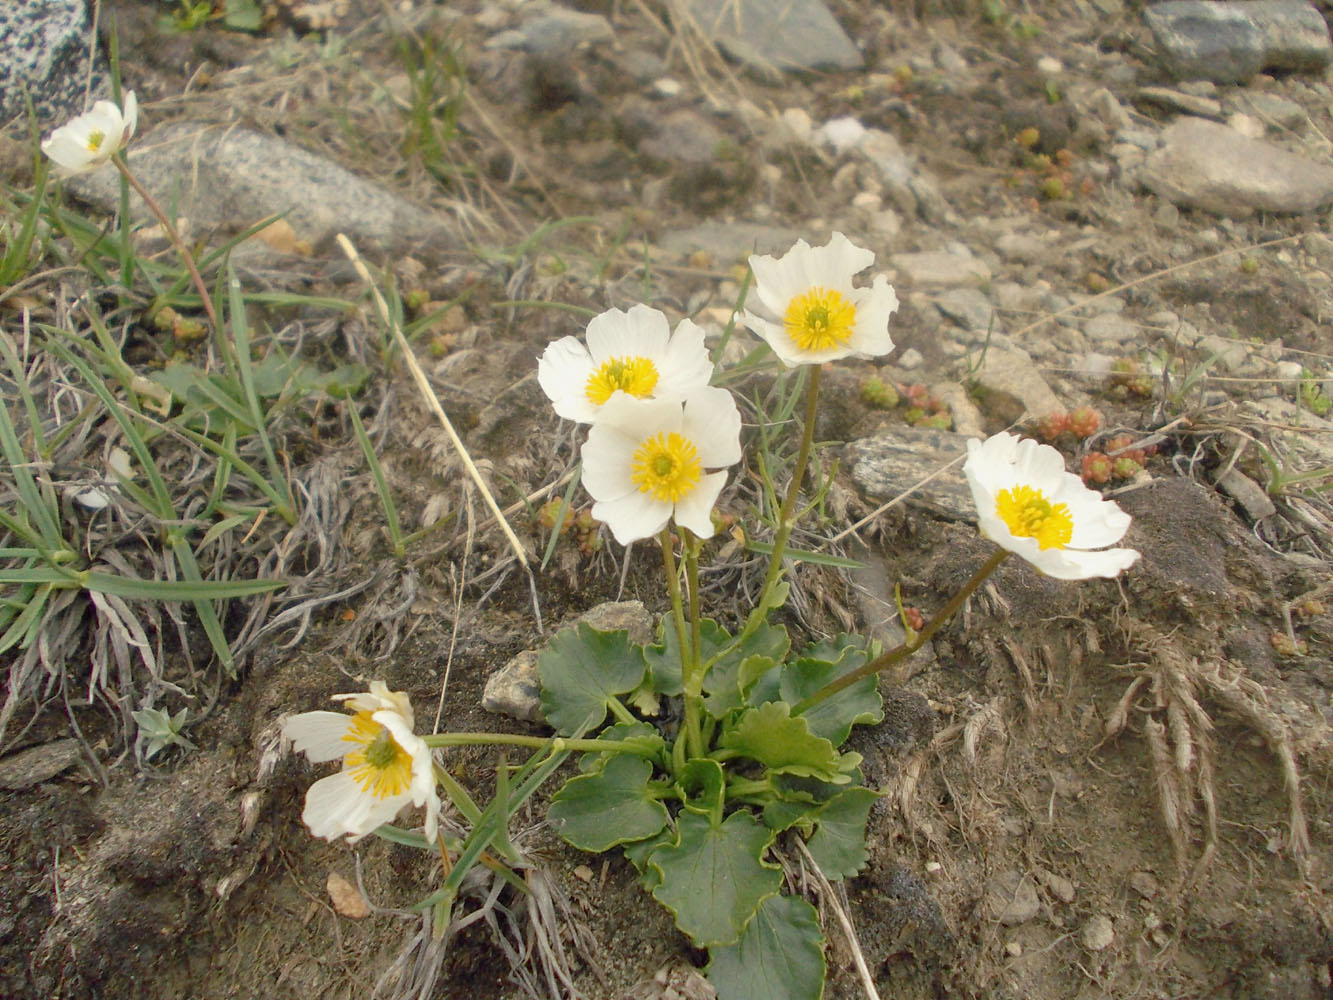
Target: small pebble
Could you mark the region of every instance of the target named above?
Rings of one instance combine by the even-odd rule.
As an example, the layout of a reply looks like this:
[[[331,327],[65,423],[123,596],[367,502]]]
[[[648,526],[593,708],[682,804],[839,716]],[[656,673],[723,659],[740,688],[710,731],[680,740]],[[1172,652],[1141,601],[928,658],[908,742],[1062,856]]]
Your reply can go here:
[[[1104,915],[1099,914],[1090,918],[1085,925],[1081,934],[1082,943],[1089,951],[1098,952],[1103,950],[1110,946],[1114,939],[1114,926],[1110,918]]]

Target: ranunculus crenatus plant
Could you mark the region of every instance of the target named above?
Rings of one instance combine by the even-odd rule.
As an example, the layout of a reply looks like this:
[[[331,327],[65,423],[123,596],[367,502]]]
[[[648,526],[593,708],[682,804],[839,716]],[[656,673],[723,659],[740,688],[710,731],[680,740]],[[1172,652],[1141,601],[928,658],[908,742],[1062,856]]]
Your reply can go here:
[[[853,634],[796,647],[787,629],[769,618],[788,598],[784,561],[813,445],[822,364],[846,357],[883,355],[893,348],[888,326],[898,301],[883,275],[859,286],[854,277],[873,264],[873,255],[836,232],[825,247],[796,246],[782,257],[751,257],[758,304],[743,316],[784,366],[804,368],[807,398],[801,438],[773,534],[768,568],[755,605],[733,631],[703,614],[700,563],[718,499],[742,458],[741,415],[728,390],[707,385],[713,369],[701,331],[686,319],[671,333],[665,315],[644,306],[606,312],[589,322],[585,344],[570,336],[549,346],[539,362],[539,381],[560,416],[590,424],[581,454],[581,475],[598,516],[622,545],[653,538],[660,552],[668,603],[654,643],[637,645],[623,632],[600,632],[586,625],[556,633],[539,659],[542,710],[555,739],[494,734],[412,735],[410,718],[382,687],[346,702],[355,714],[313,713],[289,720],[287,730],[315,761],[342,759],[342,771],[314,786],[305,814],[312,831],[324,836],[361,837],[374,820],[393,816],[408,805],[425,806],[426,837],[433,839],[431,798],[417,782],[424,748],[475,743],[537,747],[542,768],[569,751],[583,755],[580,768],[550,799],[549,820],[567,842],[591,853],[620,848],[637,870],[642,887],[671,912],[679,929],[709,956],[706,973],[722,1000],[818,1000],[825,981],[824,939],[815,908],[788,885],[774,853],[785,840],[798,837],[828,880],[856,875],[867,859],[865,824],[878,793],[864,784],[859,754],[844,748],[854,726],[876,724],[884,717],[876,675],[920,649],[1011,552],[1061,580],[1113,576],[1132,565],[1138,553],[1112,546],[1124,536],[1130,518],[1068,473],[1055,449],[1004,434],[970,444],[966,469],[983,535],[1000,547],[930,621],[893,651]],[[471,838],[456,847],[458,859],[478,857]],[[450,843],[436,842],[455,878]],[[465,803],[467,793],[445,784],[449,799]],[[480,830],[490,814],[471,807]],[[342,817],[330,803],[346,801]]]

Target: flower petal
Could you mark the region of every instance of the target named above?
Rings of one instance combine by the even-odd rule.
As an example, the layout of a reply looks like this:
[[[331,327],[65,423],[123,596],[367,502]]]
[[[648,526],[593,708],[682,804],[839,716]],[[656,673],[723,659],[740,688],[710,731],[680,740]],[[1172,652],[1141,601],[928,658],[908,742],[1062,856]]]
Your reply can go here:
[[[353,747],[343,739],[350,727],[352,717],[344,713],[323,711],[315,711],[292,716],[283,724],[283,737],[292,740],[295,750],[304,753],[314,764],[343,758]]]
[[[617,541],[622,545],[628,545],[635,541],[657,535],[669,522],[673,508],[669,502],[656,500],[650,494],[636,490],[626,495],[612,500],[594,502],[592,516],[608,525]]]
[[[593,362],[598,365],[612,357],[645,357],[656,360],[666,353],[670,332],[668,320],[663,312],[639,303],[626,312],[616,309],[610,309],[593,318],[588,325],[585,338]]]
[[[687,529],[700,538],[709,538],[715,533],[711,515],[717,499],[727,480],[727,472],[716,472],[702,476],[697,486],[675,504],[673,516],[676,524]]]
[[[568,336],[549,344],[539,359],[538,368],[538,380],[541,387],[551,401],[557,414],[567,419],[585,423],[591,422],[598,409],[587,397],[587,382],[594,370],[594,365],[586,347],[576,337]]]
[[[593,425],[581,450],[582,482],[584,488],[594,500],[614,500],[637,489],[631,478],[633,454],[643,438],[630,435],[619,427],[601,423]]]
[[[348,771],[341,771],[316,782],[308,789],[301,819],[314,836],[331,840],[346,835],[353,843],[394,818],[409,800],[407,795],[392,796],[382,799],[365,793]]]
[[[713,364],[705,345],[705,333],[703,329],[688,319],[683,319],[677,326],[658,364],[659,382],[653,393],[658,398],[683,398],[696,390],[707,386],[713,374]]]
[[[718,387],[707,387],[686,398],[680,432],[696,446],[702,466],[706,469],[724,468],[737,463],[741,457],[740,437],[741,423],[740,413],[730,392]]]

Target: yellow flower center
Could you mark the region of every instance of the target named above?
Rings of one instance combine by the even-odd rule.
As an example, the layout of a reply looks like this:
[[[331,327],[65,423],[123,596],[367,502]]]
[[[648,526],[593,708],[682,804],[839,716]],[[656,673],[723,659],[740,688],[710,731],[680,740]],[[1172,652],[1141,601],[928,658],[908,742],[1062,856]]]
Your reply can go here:
[[[996,496],[996,513],[1014,536],[1035,538],[1042,550],[1053,548],[1062,549],[1068,544],[1072,536],[1073,521],[1067,505],[1061,503],[1052,505],[1041,492],[1023,484],[1011,490],[1001,490]]]
[[[695,447],[692,442],[675,432],[658,434],[643,441],[633,455],[631,469],[631,479],[641,492],[649,494],[656,500],[674,504],[693,490],[698,485],[701,475],[701,464]]]
[[[364,711],[354,714],[343,740],[357,745],[358,749],[349,752],[344,758],[344,766],[363,791],[380,800],[403,794],[411,784],[412,760],[411,754],[400,746],[386,727],[374,721],[371,712]]]
[[[614,357],[607,360],[588,378],[585,389],[586,397],[595,405],[602,405],[617,389],[638,398],[650,396],[658,381],[659,375],[656,367],[649,358],[635,357]]]
[[[98,129],[94,129],[89,132],[87,143],[87,147],[90,152],[97,152],[100,148],[106,137],[105,133]]]
[[[820,351],[847,345],[851,338],[856,317],[856,305],[837,291],[815,286],[790,301],[784,317],[784,329],[801,350]]]

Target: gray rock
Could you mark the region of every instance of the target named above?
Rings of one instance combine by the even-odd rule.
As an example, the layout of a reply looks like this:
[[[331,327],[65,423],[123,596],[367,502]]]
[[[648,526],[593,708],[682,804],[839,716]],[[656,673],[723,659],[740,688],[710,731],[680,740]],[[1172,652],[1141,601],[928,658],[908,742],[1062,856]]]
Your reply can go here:
[[[930,392],[946,406],[952,419],[954,433],[967,437],[986,438],[982,415],[980,410],[962,385],[956,382],[936,383],[930,387]]]
[[[1141,333],[1137,325],[1115,312],[1104,312],[1086,320],[1082,325],[1083,332],[1091,339],[1104,343],[1124,343],[1140,338]]]
[[[1071,880],[1046,869],[1037,869],[1035,873],[1037,878],[1052,896],[1061,902],[1067,904],[1072,903],[1076,897],[1075,887]]]
[[[1062,408],[1059,401],[1027,354],[998,348],[993,346],[986,352],[980,367],[972,376],[981,400],[983,411],[1007,422],[1014,421],[1027,417],[1042,417]]]
[[[614,39],[614,32],[609,21],[601,15],[550,6],[524,22],[516,32],[502,32],[502,36],[517,36],[500,42],[501,36],[496,36],[487,43],[493,46],[516,47],[543,56],[557,56],[572,52],[579,44],[606,41]]]
[[[1089,98],[1089,108],[1105,127],[1112,132],[1132,128],[1133,121],[1128,112],[1109,89],[1102,87],[1094,91]]]
[[[1149,86],[1139,88],[1133,97],[1136,103],[1154,106],[1168,110],[1207,118],[1220,119],[1222,115],[1222,106],[1220,101],[1209,97],[1194,96],[1183,91],[1165,87]]]
[[[1233,339],[1225,338],[1215,334],[1210,334],[1199,339],[1194,346],[1203,361],[1211,357],[1214,363],[1230,373],[1240,369],[1250,356],[1250,345]]]
[[[1080,938],[1085,948],[1093,952],[1098,952],[1104,950],[1114,942],[1114,925],[1110,918],[1103,914],[1097,914],[1090,918],[1084,926],[1081,933]]]
[[[918,215],[928,223],[941,223],[952,221],[955,216],[934,180],[922,171],[916,161],[891,133],[878,129],[865,129],[853,146],[855,153],[876,169],[889,197],[900,211],[910,215]]]
[[[966,285],[976,286],[989,281],[991,277],[991,270],[982,259],[946,251],[927,251],[892,254],[889,262],[903,283],[909,286],[929,286],[944,287]]]
[[[664,163],[705,164],[713,163],[726,136],[713,123],[693,109],[685,108],[668,113],[657,122],[655,134],[641,142],[638,148],[642,153]]]
[[[541,712],[541,685],[537,662],[545,648],[528,650],[518,654],[486,680],[482,697],[482,707],[486,710],[530,722],[544,722]],[[642,645],[655,641],[654,620],[640,601],[603,603],[589,610],[569,625],[585,623],[601,631],[626,630],[630,641]]]
[[[88,78],[91,25],[85,0],[13,0],[0,6],[0,126],[26,114],[25,92],[31,96],[39,127],[43,133],[86,110],[84,102]],[[93,45],[90,50],[94,60],[91,92],[93,99],[110,96],[100,49]]]
[[[1333,201],[1333,167],[1312,161],[1268,142],[1246,137],[1225,126],[1195,118],[1186,118],[1173,123],[1162,135],[1162,146],[1147,157],[1140,176],[1143,184],[1155,193],[1179,206],[1199,208],[1226,216],[1244,216],[1256,210],[1283,213],[1307,213]]]
[[[1021,233],[1007,233],[996,239],[995,250],[1004,259],[1027,263],[1039,260],[1047,253],[1048,247],[1044,240],[1037,236]]]
[[[1251,521],[1256,522],[1275,513],[1277,508],[1266,491],[1257,483],[1242,473],[1233,466],[1216,480],[1219,488],[1242,506]]]
[[[934,299],[935,304],[945,315],[959,323],[964,329],[985,334],[988,330],[998,332],[1003,329],[996,319],[994,307],[985,294],[976,288],[965,287],[946,290]]]
[[[1036,917],[1040,910],[1040,903],[1035,886],[1031,878],[1015,870],[1010,870],[996,874],[988,881],[984,893],[985,909],[990,917],[1004,925],[1011,926],[1022,924]]]
[[[971,494],[961,470],[967,439],[953,432],[902,426],[893,428],[849,444],[846,451],[854,480],[865,496],[876,501],[889,500],[911,490],[906,502],[946,517],[961,520],[976,520]],[[937,470],[943,470],[919,487],[920,481]]]
[[[744,261],[751,253],[780,255],[790,249],[799,238],[810,240],[809,234],[791,229],[754,223],[737,222],[733,223],[707,223],[687,229],[670,231],[662,235],[658,242],[662,249],[683,258],[699,250],[707,251],[721,264]]]
[[[862,55],[823,3],[818,0],[689,0],[689,10],[704,33],[734,58],[764,73],[779,70],[856,69],[863,65]]]
[[[1301,105],[1276,94],[1261,92],[1247,92],[1236,95],[1236,100],[1240,107],[1263,120],[1285,128],[1295,128],[1304,123],[1307,117],[1307,111]]]
[[[920,352],[914,348],[908,348],[899,355],[896,359],[897,366],[905,370],[912,370],[919,367],[924,362],[924,358]]]
[[[462,248],[465,244],[453,224],[320,156],[277,137],[238,128],[203,127],[186,123],[162,125],[130,146],[130,161],[139,179],[164,208],[177,203],[179,214],[188,218],[195,234],[217,230],[229,235],[238,232],[269,215],[284,213],[297,236],[317,247],[341,231],[363,250],[374,246],[395,251],[426,243],[439,250]],[[119,175],[112,169],[71,178],[66,186],[80,198],[111,214],[119,205]],[[148,210],[136,196],[130,195],[135,218],[148,218]]]
[[[38,745],[0,759],[0,788],[11,790],[23,790],[46,781],[78,763],[82,754],[78,740],[67,738]]]
[[[1171,72],[1179,79],[1205,79],[1220,83],[1245,83],[1262,69],[1311,70],[1328,66],[1333,53],[1327,26],[1316,6],[1303,0],[1252,0],[1248,2],[1206,2],[1202,0],[1171,0],[1149,6],[1143,15],[1164,53]]]

